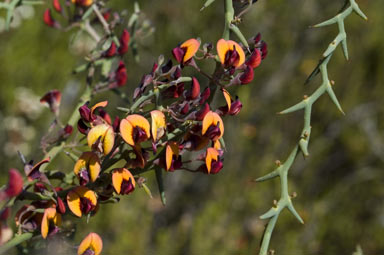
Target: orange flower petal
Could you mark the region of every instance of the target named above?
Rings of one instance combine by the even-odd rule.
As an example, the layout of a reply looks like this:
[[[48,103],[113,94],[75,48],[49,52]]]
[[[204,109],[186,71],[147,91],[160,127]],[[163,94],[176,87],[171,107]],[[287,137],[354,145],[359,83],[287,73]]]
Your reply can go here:
[[[98,234],[94,233],[91,233],[87,235],[80,244],[78,250],[77,254],[80,255],[84,254],[84,252],[88,249],[92,249],[90,250],[94,251],[95,255],[99,255],[101,253],[103,246],[102,240],[100,236]]]
[[[127,119],[134,127],[138,127],[142,128],[145,132],[148,138],[150,137],[150,125],[147,119],[140,115],[136,114],[134,114],[127,116],[126,120]]]
[[[219,153],[215,148],[207,148],[206,156],[205,163],[206,161],[206,165],[208,172],[209,173],[210,173],[212,160],[216,160],[217,162]]]
[[[174,155],[178,156],[179,154],[179,148],[177,143],[173,141],[169,141],[166,147],[166,170],[169,170],[171,166],[172,162],[173,156]]]
[[[186,51],[184,55],[183,60],[184,63],[191,59],[196,53],[198,50],[200,46],[200,42],[197,40],[192,38],[184,42],[184,43],[180,45],[180,48],[182,48],[186,49]]]
[[[107,155],[112,149],[113,148],[115,135],[114,136],[113,128],[109,125],[105,124],[101,124],[92,128],[89,132],[87,136],[88,145],[91,149],[93,145],[93,144],[97,142],[100,138],[100,142],[102,143],[104,156],[105,155]]]
[[[231,97],[228,91],[224,89],[222,89],[223,94],[226,101],[228,108],[228,112],[231,108]]]
[[[135,127],[139,127],[144,130],[144,131],[149,139],[150,135],[150,125],[148,121],[142,116],[137,114],[133,114],[124,119],[120,122],[120,131],[121,135],[125,142],[126,142],[132,146],[134,146],[135,142],[133,138],[133,131]]]
[[[221,145],[219,140],[215,140],[217,141],[214,141],[214,148],[218,150],[221,149]]]
[[[213,123],[214,125],[214,116],[212,111],[210,111],[204,116],[202,124],[202,135],[204,135],[208,129]]]
[[[41,225],[41,234],[44,239],[46,239],[49,233],[49,227],[50,221],[52,221],[54,225],[59,226],[61,225],[61,215],[57,213],[56,209],[54,208],[48,208],[44,210],[44,213]]]
[[[217,52],[221,63],[223,64],[225,63],[225,59],[226,53],[230,50],[234,50],[234,48],[235,48],[239,55],[239,61],[235,67],[238,67],[242,65],[245,61],[245,54],[243,50],[239,44],[234,41],[230,40],[227,41],[223,39],[220,39],[217,43]]]
[[[96,109],[97,108],[102,107],[106,107],[108,105],[108,101],[103,101],[101,102],[100,102],[94,105],[91,109],[91,117]]]
[[[164,113],[158,110],[154,110],[152,111],[151,112],[152,125],[151,129],[152,135],[154,141],[157,141],[157,138],[161,138],[157,136],[159,131],[159,130],[164,129],[166,128],[166,124],[165,117]]]
[[[123,181],[124,180],[129,181],[131,178],[131,182],[134,188],[135,186],[135,180],[133,176],[130,171],[125,168],[119,168],[114,170],[113,169],[112,180],[112,184],[116,192],[116,193],[120,194],[121,190],[121,185]]]
[[[82,212],[80,206],[80,198],[83,197],[89,199],[93,205],[97,206],[97,200],[96,193],[93,191],[83,186],[80,186],[75,188],[68,192],[67,199],[67,203],[69,208],[76,216],[80,217],[82,216]]]

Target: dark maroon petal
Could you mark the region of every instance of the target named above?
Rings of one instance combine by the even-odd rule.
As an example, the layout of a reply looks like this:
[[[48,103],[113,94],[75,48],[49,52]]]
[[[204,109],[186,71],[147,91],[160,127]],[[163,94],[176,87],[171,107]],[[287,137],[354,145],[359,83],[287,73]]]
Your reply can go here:
[[[82,197],[80,199],[80,208],[83,213],[87,215],[88,214],[93,210],[95,209],[95,205],[93,205],[91,201],[88,198]]]
[[[88,133],[90,129],[84,122],[82,119],[79,119],[78,124],[77,122],[77,127],[80,133],[85,134],[85,135],[88,134]]]
[[[210,108],[208,103],[206,103],[202,109],[197,112],[196,112],[195,116],[196,120],[201,121],[202,121],[206,114],[209,112]]]
[[[233,103],[232,101],[231,107],[229,111],[229,114],[232,115],[237,115],[240,111],[242,108],[242,102],[241,104],[240,100],[236,99]]]
[[[261,34],[259,33],[254,37],[253,42],[254,40],[254,44],[258,44],[260,42],[261,38]]]
[[[95,255],[95,252],[93,250],[89,249],[88,249],[81,255]]]
[[[210,174],[216,174],[220,172],[223,167],[223,163],[220,161],[213,161],[211,164],[211,169]]]
[[[261,41],[261,46],[260,48],[262,53],[262,57],[261,57],[263,61],[265,59],[268,53],[268,50],[267,43],[266,43],[263,41]]]
[[[162,73],[166,73],[169,72],[173,65],[172,60],[168,60],[168,62],[166,64],[162,66],[162,70],[161,68]]]
[[[118,50],[118,53],[121,55],[125,54],[128,50],[129,43],[130,37],[130,36],[129,32],[125,29],[124,29],[122,34],[119,40],[120,44],[120,46]]]
[[[5,191],[6,195],[9,197],[13,197],[18,195],[22,192],[23,188],[23,179],[21,175],[18,170],[14,169],[10,169],[9,172],[9,178],[8,185]]]
[[[121,185],[121,190],[120,194],[125,195],[126,195],[134,191],[134,187],[130,179],[128,182],[127,180],[123,180],[122,184]]]
[[[10,215],[11,211],[10,207],[7,207],[1,211],[0,216],[0,221],[6,221]]]
[[[204,135],[205,136],[212,140],[214,140],[218,138],[220,136],[221,132],[219,127],[219,123],[216,124],[218,125],[212,125],[209,127]]]
[[[35,183],[34,188],[34,192],[38,192],[41,193],[45,191],[46,189],[45,185],[43,183],[37,182],[39,183]]]
[[[254,78],[254,72],[252,67],[248,66],[247,66],[243,73],[240,77],[241,84],[246,85],[244,84],[249,84]]]
[[[88,184],[90,179],[88,171],[85,169],[84,169],[80,171],[78,175],[80,180],[79,179],[80,185],[84,186],[84,185]]]
[[[103,118],[105,122],[107,122],[110,126],[112,123],[111,118],[109,114],[104,110],[102,109],[98,109],[99,115],[99,116]]]
[[[181,68],[179,67],[177,67],[174,72],[172,76],[173,76],[173,80],[174,78],[175,80],[181,77]]]
[[[148,139],[146,132],[141,128],[137,126],[137,127],[134,128],[133,133],[133,138],[135,142],[135,143],[139,143],[144,141]]]
[[[188,105],[190,104],[186,103],[185,104],[180,111],[180,113],[184,115],[188,113],[189,111],[190,106]]]
[[[112,125],[113,129],[115,132],[119,132],[120,118],[117,116],[116,116]]]
[[[94,120],[91,115],[91,110],[88,106],[88,103],[90,102],[88,102],[86,103],[79,108],[79,112],[82,120],[86,122],[90,122]]]
[[[179,47],[177,47],[173,49],[172,52],[172,53],[174,57],[178,63],[182,63],[184,55],[185,55],[185,50]]]
[[[203,104],[210,96],[210,88],[208,87],[207,86],[201,94],[200,97],[199,104]]]
[[[56,114],[58,112],[61,100],[61,92],[58,90],[54,89],[46,93],[40,100],[41,103],[47,103],[49,106],[51,111]]]

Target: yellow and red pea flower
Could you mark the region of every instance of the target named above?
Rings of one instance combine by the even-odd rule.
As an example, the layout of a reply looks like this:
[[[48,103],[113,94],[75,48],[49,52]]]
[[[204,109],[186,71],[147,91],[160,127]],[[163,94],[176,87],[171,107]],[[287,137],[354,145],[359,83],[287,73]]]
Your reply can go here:
[[[78,217],[80,217],[84,214],[87,215],[95,210],[97,205],[97,197],[95,192],[89,189],[84,186],[79,186],[75,188],[68,192],[67,197],[67,203],[69,208],[72,213]]]
[[[181,159],[180,153],[179,146],[176,142],[173,141],[169,141],[167,144],[166,149],[166,170],[169,171],[173,171],[181,167],[182,164]]]
[[[100,152],[104,154],[105,155],[109,154],[113,148],[114,144],[115,136],[112,126],[111,126],[107,124],[101,124],[93,127],[88,133],[87,138],[88,146],[92,149]]]
[[[172,53],[175,58],[179,63],[184,64],[193,58],[200,46],[200,41],[197,40],[193,38],[188,40],[183,43],[178,47],[177,47],[172,50]]]
[[[223,168],[223,164],[221,160],[220,159],[221,154],[219,150],[209,147],[211,148],[207,148],[205,160],[205,165],[206,169],[205,169],[207,174],[216,174]]]
[[[150,134],[150,125],[147,119],[146,119],[142,116],[137,114],[133,114],[128,116],[124,119],[121,120],[120,125],[120,133],[124,141],[128,143],[129,145],[134,146],[140,143],[149,139],[151,135]]]
[[[28,178],[29,181],[33,181],[35,179],[39,179],[41,175],[40,170],[39,170],[42,165],[46,163],[50,162],[50,158],[46,158],[34,165],[29,164],[25,165],[24,169],[25,173]]]
[[[53,235],[57,233],[61,224],[61,214],[59,214],[56,210],[56,208],[48,208],[44,210],[44,213],[41,225],[41,234],[44,239],[46,239],[49,235]]]
[[[205,116],[203,120],[202,127],[202,135],[204,135],[210,139],[214,141],[222,137],[224,133],[224,126],[223,122],[221,118],[216,112],[210,111],[205,115]]]
[[[153,141],[155,142],[161,138],[164,135],[166,127],[166,121],[164,113],[158,110],[154,110],[152,111],[151,112],[151,117],[152,123],[151,130]]]
[[[74,167],[74,171],[75,175],[79,178],[80,185],[86,185],[89,181],[94,182],[98,178],[101,168],[100,160],[96,153],[92,152],[84,152],[79,158],[76,163]]]
[[[134,191],[136,184],[135,180],[133,176],[129,170],[125,168],[117,168],[119,169],[114,169],[112,172],[112,184],[117,194],[125,195],[130,193]]]
[[[77,254],[80,255],[98,255],[101,253],[103,246],[102,240],[100,236],[98,234],[94,233],[91,232],[83,239],[78,248]]]
[[[217,42],[217,51],[220,61],[225,68],[230,68],[232,67],[237,68],[241,66],[245,61],[245,54],[242,48],[237,42],[231,40],[227,40],[221,39]]]
[[[79,6],[86,7],[90,6],[93,2],[93,0],[72,0],[72,3],[77,5]]]

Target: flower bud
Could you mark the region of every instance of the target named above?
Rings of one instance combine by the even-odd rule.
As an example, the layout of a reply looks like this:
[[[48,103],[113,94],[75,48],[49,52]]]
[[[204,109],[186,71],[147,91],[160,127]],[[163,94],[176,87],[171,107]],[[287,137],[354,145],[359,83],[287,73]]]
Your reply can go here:
[[[191,90],[186,93],[186,99],[189,100],[193,100],[197,98],[199,96],[200,92],[200,85],[198,81],[194,76],[192,79],[192,81]]]
[[[126,84],[127,78],[127,74],[125,65],[123,61],[120,61],[120,62],[115,74],[117,86],[120,87],[124,86]]]
[[[210,110],[209,104],[207,103],[206,103],[203,108],[202,108],[197,112],[195,114],[195,119],[199,121],[203,120],[203,119],[205,116]]]
[[[260,47],[262,54],[261,58],[263,61],[266,57],[268,53],[268,50],[267,43],[263,41],[261,41],[261,49]]]
[[[59,0],[53,0],[53,6],[55,10],[59,13],[63,12],[62,11],[62,8],[60,3]]]
[[[43,16],[43,20],[46,25],[50,27],[54,27],[56,23],[56,22],[53,18],[51,14],[51,10],[50,9],[46,9]]]
[[[55,89],[46,93],[40,100],[41,103],[46,103],[48,104],[51,111],[57,116],[59,112],[59,108],[61,100],[61,92]]]
[[[82,120],[89,123],[90,122],[94,121],[94,120],[91,115],[91,110],[88,106],[88,103],[90,102],[87,102],[79,108],[79,112]]]
[[[246,62],[246,65],[251,67],[254,68],[258,67],[260,65],[261,61],[261,53],[258,49],[254,49],[254,50]]]
[[[228,113],[231,115],[237,115],[239,113],[242,108],[242,104],[239,99],[236,99],[233,103],[232,101],[231,107]]]
[[[240,80],[242,85],[249,84],[254,78],[254,72],[252,67],[248,66],[247,66],[243,73],[240,77]]]
[[[57,210],[59,213],[64,214],[66,211],[65,205],[63,201],[60,197],[57,197]]]
[[[23,179],[20,173],[15,169],[10,169],[9,172],[9,179],[7,188],[5,190],[5,194],[9,197],[14,197],[18,195],[22,192],[23,188]]]
[[[130,39],[130,35],[128,31],[125,29],[124,29],[122,34],[119,40],[120,44],[120,46],[118,50],[118,53],[121,55],[125,54],[128,50],[129,43]]]
[[[84,122],[82,119],[79,119],[78,124],[77,122],[77,127],[80,133],[85,134],[85,135],[88,134],[88,133],[90,129]]]
[[[103,57],[110,58],[116,55],[116,44],[112,41],[110,46],[102,55]]]
[[[199,104],[203,104],[210,96],[210,88],[208,87],[207,86],[201,94],[200,97]]]

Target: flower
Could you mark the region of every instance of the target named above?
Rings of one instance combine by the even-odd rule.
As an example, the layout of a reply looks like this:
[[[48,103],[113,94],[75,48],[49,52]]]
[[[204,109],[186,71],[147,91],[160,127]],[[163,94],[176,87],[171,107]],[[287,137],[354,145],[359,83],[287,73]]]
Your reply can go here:
[[[75,5],[86,7],[90,6],[93,2],[93,0],[72,0],[72,3],[77,4]]]
[[[51,14],[51,10],[50,9],[46,9],[43,15],[43,20],[46,25],[50,27],[54,27],[57,23],[56,22],[53,18]]]
[[[193,100],[197,98],[199,96],[200,92],[200,85],[198,81],[194,76],[192,79],[192,83],[191,90],[186,92],[186,99],[189,100]]]
[[[4,192],[6,196],[10,198],[13,197],[17,196],[22,192],[23,188],[23,179],[21,175],[18,170],[14,169],[10,169],[9,172],[9,179],[7,187]]]
[[[210,111],[205,115],[205,116],[203,120],[202,127],[202,135],[206,136],[212,140],[216,140],[222,137],[224,133],[224,127],[223,122],[221,118],[217,113]]]
[[[254,77],[254,71],[252,67],[251,66],[247,66],[243,73],[239,78],[239,81],[240,79],[242,85],[248,84],[253,81]]]
[[[100,236],[98,234],[90,232],[84,239],[83,239],[78,248],[78,250],[77,254],[80,255],[98,255],[101,253],[103,246],[102,240]]]
[[[191,59],[195,55],[198,50],[200,46],[200,42],[197,40],[192,38],[188,40],[183,43],[178,47],[174,48],[172,51],[172,53],[175,58],[179,63],[184,64]]]
[[[214,148],[207,148],[205,160],[206,172],[208,174],[215,174],[219,172],[222,169],[223,165],[219,158],[220,154],[219,150],[218,150]]]
[[[96,153],[92,152],[84,152],[77,161],[74,167],[74,171],[75,175],[79,178],[80,185],[86,185],[89,181],[93,182],[98,178],[100,171],[101,167],[99,158]]]
[[[41,234],[44,239],[46,239],[48,235],[53,235],[58,232],[59,228],[61,224],[61,214],[57,213],[57,212],[55,208],[48,208],[44,210],[44,213],[41,225]]]
[[[116,55],[117,47],[114,41],[112,41],[109,48],[105,51],[102,54],[103,57],[110,58]]]
[[[152,124],[151,131],[153,140],[156,141],[161,138],[164,134],[166,126],[165,116],[164,113],[158,110],[152,110],[151,113]]]
[[[120,47],[118,49],[118,53],[121,55],[125,54],[128,50],[129,43],[130,37],[130,36],[129,32],[125,29],[124,29],[122,34],[119,40],[120,44]]]
[[[102,124],[94,126],[90,131],[89,131],[87,136],[88,146],[91,148],[101,152],[105,155],[109,154],[111,151],[114,145],[115,135],[112,126],[111,126],[107,124]]]
[[[25,173],[28,178],[29,181],[31,181],[35,179],[39,179],[41,175],[40,170],[40,168],[43,164],[48,163],[50,162],[50,158],[48,158],[41,161],[34,165],[31,164],[33,163],[29,163],[25,165],[24,170]]]
[[[135,188],[135,184],[136,186],[135,180],[130,171],[125,168],[117,168],[119,169],[114,169],[112,173],[112,184],[117,194],[120,194],[125,195],[131,193]]]
[[[124,141],[128,143],[129,145],[134,146],[139,143],[145,141],[150,138],[150,125],[148,121],[142,116],[137,114],[133,114],[128,116],[120,122],[120,132],[122,137]]]
[[[83,186],[79,186],[75,188],[68,192],[67,197],[67,203],[69,208],[72,212],[74,214],[79,217],[80,217],[84,214],[86,215],[90,213],[96,209],[97,204],[97,200],[96,193],[93,191]]]
[[[61,92],[55,89],[46,93],[40,100],[41,103],[47,103],[51,111],[56,115],[58,115],[60,103],[61,101]]]
[[[262,56],[261,57],[261,53],[259,49],[254,49],[254,50],[246,62],[246,65],[251,67],[254,68],[258,67],[260,65]]]
[[[243,50],[239,44],[234,41],[230,40],[228,40],[220,39],[217,43],[217,51],[220,61],[225,68],[235,67],[236,68],[241,66],[245,61],[245,54]]]
[[[166,147],[166,170],[168,171],[172,171],[181,167],[182,163],[181,161],[181,157],[179,154],[179,146],[176,142],[172,141],[169,141]]]

